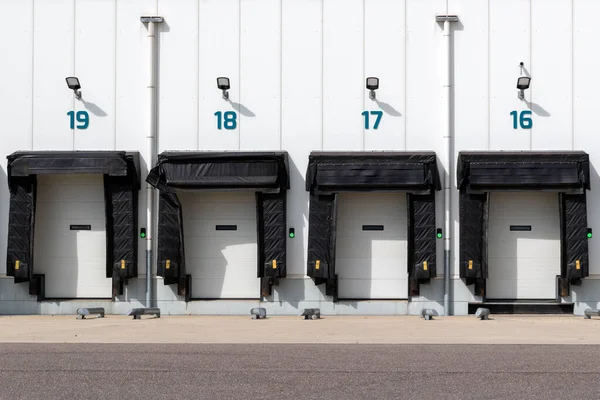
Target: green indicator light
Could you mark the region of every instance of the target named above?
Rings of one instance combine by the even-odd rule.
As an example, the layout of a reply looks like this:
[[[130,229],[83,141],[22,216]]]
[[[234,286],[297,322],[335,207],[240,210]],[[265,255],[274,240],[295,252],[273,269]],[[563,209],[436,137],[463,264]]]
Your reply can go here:
[[[588,239],[592,238],[592,230],[593,229],[589,228],[588,227],[586,235]]]
[[[592,233],[587,233],[587,237],[590,238],[592,238]]]
[[[146,236],[146,230],[145,228],[141,228],[140,231],[140,236],[141,238],[145,238]]]
[[[438,233],[437,236],[437,238],[442,238],[442,234],[440,233]]]
[[[436,232],[437,232],[436,235],[437,238],[440,239],[441,239],[443,235],[442,234],[442,229],[440,228],[438,228]]]
[[[290,233],[289,236],[290,238],[294,238],[295,236],[295,234],[294,233]]]
[[[295,229],[293,228],[289,228],[289,238],[294,238],[295,236]]]

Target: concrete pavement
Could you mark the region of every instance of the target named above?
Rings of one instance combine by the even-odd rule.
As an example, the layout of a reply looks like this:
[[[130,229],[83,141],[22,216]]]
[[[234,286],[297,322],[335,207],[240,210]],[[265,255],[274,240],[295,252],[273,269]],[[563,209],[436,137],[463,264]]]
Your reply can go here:
[[[424,344],[600,344],[600,318],[587,320],[582,317],[570,316],[519,316],[499,315],[490,320],[482,321],[473,316],[438,317],[428,322],[417,316],[385,317],[324,317],[319,320],[304,320],[300,317],[271,317],[264,320],[253,320],[249,317],[232,316],[164,316],[157,319],[146,317],[140,320],[134,320],[130,317],[109,315],[103,319],[78,320],[74,316],[0,316],[0,342],[75,343],[274,343],[288,344],[297,343]]]

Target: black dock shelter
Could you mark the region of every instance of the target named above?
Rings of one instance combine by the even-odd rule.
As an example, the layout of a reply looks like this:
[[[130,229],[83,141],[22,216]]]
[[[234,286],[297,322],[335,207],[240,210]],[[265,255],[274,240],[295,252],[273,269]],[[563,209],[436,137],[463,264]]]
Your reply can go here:
[[[333,297],[334,301],[338,301],[338,289],[336,269],[336,232],[338,197],[339,192],[403,192],[407,193],[408,215],[408,256],[409,294],[414,296],[419,294],[419,285],[428,282],[436,276],[436,252],[435,191],[442,190],[437,165],[436,154],[432,152],[333,152],[313,151],[310,155],[306,176],[306,190],[310,192],[308,254],[307,275],[314,279],[315,285],[326,284],[326,294]]]
[[[261,291],[264,297],[271,294],[272,285],[278,284],[279,280],[286,277],[286,192],[289,188],[288,153],[283,151],[275,152],[200,152],[162,152],[158,157],[157,165],[151,170],[146,181],[159,190],[158,243],[158,276],[164,277],[164,285],[177,284],[179,295],[191,301],[191,276],[186,273],[182,209],[176,190],[208,191],[251,191],[256,193],[258,246],[257,277],[261,278]]]
[[[7,170],[10,195],[7,253],[7,275],[14,277],[14,283],[29,282],[29,294],[37,296],[39,302],[45,299],[45,278],[43,274],[36,274],[34,267],[34,237],[37,191],[37,176],[43,174],[102,174],[104,179],[105,214],[106,218],[106,278],[112,277],[112,298],[123,293],[123,286],[128,279],[137,277],[137,254],[138,194],[140,186],[139,154],[135,152],[113,151],[18,151],[6,157],[8,161]]]
[[[460,277],[465,280],[467,285],[475,284],[475,295],[486,297],[485,283],[488,276],[487,256],[488,252],[488,209],[489,193],[495,191],[546,191],[557,192],[559,197],[561,256],[561,273],[558,279],[558,294],[563,297],[570,295],[570,286],[580,284],[582,279],[589,275],[589,263],[588,254],[586,190],[590,190],[590,167],[588,154],[582,151],[547,151],[539,152],[527,151],[507,152],[501,151],[479,152],[466,152],[459,152],[457,171],[457,183],[459,191],[460,227]]]

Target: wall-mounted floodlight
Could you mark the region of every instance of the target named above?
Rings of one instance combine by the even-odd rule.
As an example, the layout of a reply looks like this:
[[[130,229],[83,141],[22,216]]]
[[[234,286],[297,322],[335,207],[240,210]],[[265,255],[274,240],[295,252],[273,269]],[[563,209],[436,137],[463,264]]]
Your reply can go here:
[[[149,22],[156,23],[160,23],[164,22],[164,18],[160,16],[141,16],[140,19],[142,23],[151,23]]]
[[[66,80],[69,89],[73,90],[75,95],[77,99],[81,99],[81,91],[79,90],[81,87],[79,80],[77,77],[67,77]]]
[[[518,95],[519,99],[524,100],[524,90],[528,89],[530,86],[531,77],[519,77],[517,83],[517,89],[519,89],[519,93]]]
[[[230,82],[229,78],[225,77],[218,77],[217,80],[217,87],[221,90],[223,91],[223,99],[227,100],[229,97],[229,95],[227,91],[230,89]]]
[[[375,100],[376,96],[375,92],[379,87],[379,78],[375,77],[368,77],[366,80],[366,88],[370,91],[369,96],[371,100]]]

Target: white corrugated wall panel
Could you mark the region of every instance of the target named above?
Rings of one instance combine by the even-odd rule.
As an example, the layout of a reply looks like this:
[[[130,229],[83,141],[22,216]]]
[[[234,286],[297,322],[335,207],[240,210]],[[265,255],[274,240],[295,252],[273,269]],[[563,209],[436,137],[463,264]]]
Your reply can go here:
[[[520,62],[524,63],[523,75],[527,75],[531,67],[530,0],[490,0],[489,4],[490,56],[489,94],[490,98],[490,135],[489,144],[490,150],[531,150],[531,130],[521,129],[517,123],[517,129],[513,129],[513,117],[509,114],[515,110],[519,115],[524,110],[529,110],[528,102],[518,99],[518,91],[516,87],[517,80],[521,73]],[[525,100],[530,101],[531,91],[527,90],[525,94]],[[531,86],[535,85],[534,79]]]
[[[368,90],[363,90],[363,99],[365,106],[365,111],[383,111],[378,129],[374,129],[377,115],[369,115],[369,129],[364,130],[364,150],[379,150],[388,149],[403,150],[406,144],[405,129],[405,98],[406,94],[405,69],[405,2],[393,0],[365,0],[365,25],[364,29],[365,41],[364,68],[365,79],[372,76],[380,78],[380,85],[376,93],[376,100],[370,100]]]
[[[240,125],[240,148],[244,150],[279,150],[281,146],[280,124],[281,112],[281,0],[243,0],[241,4],[240,16],[241,20],[240,67],[240,91],[241,100],[238,106],[238,117]]]
[[[364,35],[364,13],[362,0],[324,0],[323,5],[323,112],[323,149],[328,150],[363,150],[364,121],[361,114],[364,110],[364,93],[365,89],[363,57]]]
[[[199,80],[198,149],[203,150],[238,150],[240,146],[240,117],[239,113],[240,93],[240,0],[210,0],[199,2]],[[234,129],[218,129],[215,112],[238,112],[237,123]],[[222,99],[222,93],[217,87],[216,78],[221,76],[230,78],[229,100]],[[223,19],[224,14],[229,17]]]
[[[34,73],[33,77],[34,93],[33,116],[33,150],[73,150],[74,131],[70,127],[70,122],[66,112],[74,110],[76,100],[72,91],[67,88],[65,78],[75,73],[74,51],[75,43],[75,20],[75,2],[71,0],[53,0],[34,2]]]
[[[159,152],[166,150],[182,150],[197,149],[198,143],[198,0],[158,0],[158,12],[166,21],[158,25],[157,36],[159,51],[157,86],[158,105],[158,127],[160,134],[158,140],[158,146]]]

